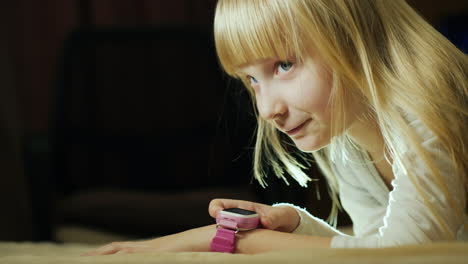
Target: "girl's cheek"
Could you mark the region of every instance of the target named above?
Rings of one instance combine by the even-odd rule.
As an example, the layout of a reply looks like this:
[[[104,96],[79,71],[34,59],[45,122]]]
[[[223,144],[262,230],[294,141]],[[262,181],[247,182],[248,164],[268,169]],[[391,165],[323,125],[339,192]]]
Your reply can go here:
[[[256,85],[252,86],[252,89],[255,95],[258,95],[260,92],[260,86],[259,85]]]
[[[330,90],[324,83],[311,81],[307,83],[307,84],[303,83],[299,90],[302,91],[296,96],[299,96],[302,102],[301,104],[306,108],[311,108],[315,112],[319,111],[319,112],[323,111],[328,107],[330,96]]]

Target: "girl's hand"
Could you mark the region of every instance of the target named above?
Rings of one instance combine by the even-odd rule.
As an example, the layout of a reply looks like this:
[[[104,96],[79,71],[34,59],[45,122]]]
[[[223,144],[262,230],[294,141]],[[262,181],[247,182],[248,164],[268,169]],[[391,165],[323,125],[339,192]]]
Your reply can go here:
[[[299,224],[300,218],[297,212],[294,208],[287,206],[275,206],[275,207],[263,204],[248,201],[224,199],[215,199],[210,202],[209,209],[209,214],[214,218],[216,218],[217,213],[222,210],[228,208],[240,208],[257,212],[260,218],[260,222],[263,228],[284,232],[291,232],[295,230]]]
[[[216,231],[215,225],[211,225],[193,229],[187,231],[153,239],[144,241],[140,241],[114,242],[100,247],[93,251],[84,254],[81,256],[86,256],[107,255],[119,253],[134,253],[157,252],[182,252],[205,251],[209,251],[209,243],[214,236]]]
[[[88,256],[105,255],[109,255],[119,253],[134,253],[155,252],[159,251],[157,247],[151,247],[151,243],[153,240],[148,241],[134,242],[130,241],[120,242],[113,242],[98,248],[93,251],[80,255],[83,256]]]

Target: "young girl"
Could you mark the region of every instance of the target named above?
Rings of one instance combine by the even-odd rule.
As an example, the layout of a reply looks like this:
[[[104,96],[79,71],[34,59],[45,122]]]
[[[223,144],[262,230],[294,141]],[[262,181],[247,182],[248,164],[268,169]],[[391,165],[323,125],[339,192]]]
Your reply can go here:
[[[353,221],[354,236],[345,235],[323,221],[312,216],[302,209],[288,204],[270,206],[244,201],[217,199],[210,203],[209,212],[214,218],[221,209],[237,207],[258,212],[263,228],[245,232],[238,235],[235,253],[252,253],[291,248],[336,247],[381,247],[442,241],[467,240],[468,231],[465,227],[468,160],[467,155],[467,85],[468,65],[467,57],[427,23],[403,0],[219,0],[215,20],[215,43],[221,64],[228,74],[243,81],[256,104],[258,123],[254,165],[255,177],[264,186],[264,167],[270,166],[280,178],[285,171],[303,186],[311,179],[300,169],[304,167],[284,149],[293,142],[306,156],[312,154],[328,181],[334,202],[333,219],[340,202]],[[148,241],[112,243],[94,251],[89,255],[150,251],[209,251],[209,244],[217,229],[212,225]]]

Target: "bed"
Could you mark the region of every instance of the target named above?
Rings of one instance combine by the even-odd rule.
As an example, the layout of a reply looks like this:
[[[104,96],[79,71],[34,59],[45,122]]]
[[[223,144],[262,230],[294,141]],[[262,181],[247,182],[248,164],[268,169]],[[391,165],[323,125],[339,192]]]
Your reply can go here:
[[[140,264],[149,263],[247,263],[358,263],[438,263],[468,263],[468,243],[452,242],[379,249],[339,249],[293,250],[273,252],[253,255],[200,252],[165,253],[121,254],[102,256],[83,257],[79,255],[97,247],[95,245],[72,243],[57,244],[53,243],[25,243],[4,242],[0,244],[0,263],[16,264],[29,263],[46,264],[65,263],[69,264],[80,263],[136,263]]]

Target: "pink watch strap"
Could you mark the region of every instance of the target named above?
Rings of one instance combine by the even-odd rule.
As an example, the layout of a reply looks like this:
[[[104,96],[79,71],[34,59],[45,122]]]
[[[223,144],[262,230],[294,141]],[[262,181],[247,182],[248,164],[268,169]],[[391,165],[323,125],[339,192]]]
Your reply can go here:
[[[234,253],[235,245],[235,235],[236,231],[234,230],[227,229],[223,228],[218,228],[215,237],[212,239],[210,247],[211,247],[211,251],[216,252],[221,252]]]
[[[218,226],[217,231],[215,236],[212,240],[210,245],[211,251],[216,252],[221,252],[234,253],[235,245],[235,235],[237,232],[237,223],[234,221],[224,220],[218,222]]]

